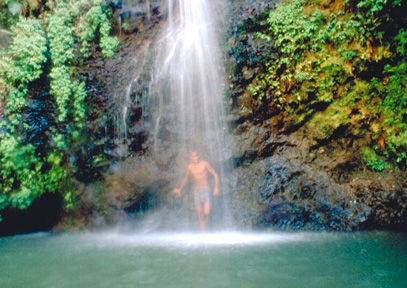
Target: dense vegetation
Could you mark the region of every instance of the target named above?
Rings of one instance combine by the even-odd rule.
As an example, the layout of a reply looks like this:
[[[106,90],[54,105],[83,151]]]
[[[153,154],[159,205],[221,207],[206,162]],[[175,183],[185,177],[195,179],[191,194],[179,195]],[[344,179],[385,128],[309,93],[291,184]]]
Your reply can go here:
[[[320,140],[345,136],[356,139],[364,139],[365,146],[360,153],[365,165],[372,170],[381,171],[391,167],[406,168],[407,162],[407,94],[406,90],[407,70],[407,18],[404,12],[407,8],[407,1],[397,0],[289,0],[278,4],[271,12],[256,15],[240,25],[237,36],[246,47],[242,49],[237,45],[231,51],[237,61],[237,68],[248,82],[245,95],[239,104],[240,114],[248,118],[259,118],[263,121],[276,114],[284,114],[285,121],[290,122],[289,129],[297,129],[304,126],[312,128]],[[246,56],[241,51],[250,51]]]
[[[109,21],[110,10],[102,5],[102,0],[56,0],[52,1],[22,0],[5,0],[0,5],[0,15],[1,33],[10,35],[10,44],[0,49],[0,107],[2,114],[0,121],[0,210],[7,206],[25,209],[38,197],[46,192],[62,193],[66,208],[73,207],[74,199],[69,179],[71,169],[75,164],[70,154],[74,147],[83,141],[84,124],[86,119],[86,109],[85,100],[87,96],[86,85],[78,69],[86,59],[99,51],[105,57],[112,57],[119,41],[110,35],[111,25]]]

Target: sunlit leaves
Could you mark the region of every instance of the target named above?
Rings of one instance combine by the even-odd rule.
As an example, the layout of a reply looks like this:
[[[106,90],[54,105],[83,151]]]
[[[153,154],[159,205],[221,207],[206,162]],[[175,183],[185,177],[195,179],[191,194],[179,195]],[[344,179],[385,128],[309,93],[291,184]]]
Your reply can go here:
[[[78,35],[80,39],[82,44],[81,53],[88,56],[90,55],[89,49],[91,41],[95,39],[95,34],[96,36],[98,31],[100,35],[100,45],[102,52],[105,57],[112,57],[119,43],[115,37],[110,36],[111,25],[108,20],[107,14],[103,10],[100,0],[94,0],[94,5],[86,14],[84,18],[80,20],[79,27],[79,31]]]
[[[25,85],[21,84],[17,87],[13,87],[7,97],[5,102],[8,109],[6,110],[6,114],[8,117],[10,122],[15,126],[19,124],[20,122],[21,115],[21,111],[26,105],[26,98],[27,89]],[[14,129],[13,125],[10,129],[14,130]]]
[[[52,14],[48,19],[47,33],[50,43],[50,51],[52,59],[53,65],[58,66],[63,65],[74,58],[74,51],[73,47],[75,40],[73,35],[74,29],[71,16],[68,9],[65,5],[61,5],[62,7],[57,9],[54,14]]]
[[[84,102],[87,94],[86,91],[85,83],[83,82],[79,82],[81,83],[75,83],[74,86],[74,95],[73,110],[74,108],[73,114],[73,118],[76,123],[81,123],[85,120],[86,112],[85,108],[85,104]]]
[[[33,81],[39,78],[42,73],[43,64],[47,61],[46,54],[47,49],[46,42],[47,41],[45,33],[42,29],[40,20],[34,19],[21,19],[12,30],[14,35],[12,43],[9,50],[10,55],[14,61],[14,65],[10,67],[11,69],[7,76],[15,82],[19,81],[25,83]]]
[[[51,69],[50,76],[52,80],[50,84],[50,90],[51,94],[55,97],[58,108],[58,119],[61,123],[65,121],[68,113],[68,109],[67,105],[71,95],[72,87],[72,81],[68,71],[69,67],[65,66],[55,66]]]
[[[265,104],[286,112],[291,117],[301,119],[319,104],[338,114],[335,119],[341,119],[337,124],[331,119],[322,119],[329,114],[319,113],[326,116],[317,117],[318,111],[314,111],[314,116],[308,118],[311,122],[317,119],[327,122],[325,126],[345,125],[358,137],[370,137],[366,142],[370,142],[379,160],[372,158],[364,163],[373,170],[383,170],[382,158],[405,168],[407,164],[407,84],[407,32],[406,27],[407,17],[401,11],[407,9],[407,1],[375,0],[363,0],[331,1],[330,5],[318,0],[292,0],[278,3],[275,10],[271,11],[267,20],[268,30],[256,33],[257,38],[272,43],[276,49],[277,58],[267,63],[262,63],[263,70],[248,84],[246,90],[254,99],[261,100],[266,94],[269,99]],[[325,134],[321,129],[321,137],[327,137],[332,129],[327,129]],[[376,140],[379,136],[383,139],[378,146]]]
[[[90,47],[98,47],[105,57],[112,57],[119,41],[110,35],[111,27],[108,15],[108,10],[100,0],[88,0],[66,1],[62,0],[46,1],[39,5],[37,0],[9,0],[5,3],[1,3],[0,8],[7,8],[6,11],[0,11],[0,21],[10,27],[11,39],[8,49],[0,50],[0,104],[4,113],[0,119],[0,210],[9,205],[22,209],[27,208],[35,198],[46,192],[60,192],[65,200],[66,207],[72,207],[74,200],[74,193],[65,185],[70,173],[69,150],[83,135],[84,122],[86,118],[86,107],[85,100],[87,96],[86,85],[76,66],[81,64],[87,57],[91,56]],[[34,101],[45,102],[47,107],[46,124],[53,127],[47,127],[40,145],[27,136],[31,123],[27,119],[26,111],[33,108],[26,106]],[[14,7],[15,13],[8,11]],[[99,49],[92,49],[92,54]]]

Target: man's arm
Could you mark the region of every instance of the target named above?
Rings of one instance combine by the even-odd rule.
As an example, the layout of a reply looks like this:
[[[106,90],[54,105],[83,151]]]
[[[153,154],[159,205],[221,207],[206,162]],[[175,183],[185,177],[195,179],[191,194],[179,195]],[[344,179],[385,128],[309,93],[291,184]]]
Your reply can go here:
[[[214,196],[218,196],[220,194],[219,189],[219,178],[217,173],[216,172],[208,162],[207,163],[207,167],[206,167],[209,172],[213,175],[215,183],[215,187],[213,193]]]
[[[190,170],[188,166],[186,174],[184,177],[180,187],[179,188],[175,188],[173,192],[176,194],[181,195],[181,192],[184,187],[188,181],[190,174]]]

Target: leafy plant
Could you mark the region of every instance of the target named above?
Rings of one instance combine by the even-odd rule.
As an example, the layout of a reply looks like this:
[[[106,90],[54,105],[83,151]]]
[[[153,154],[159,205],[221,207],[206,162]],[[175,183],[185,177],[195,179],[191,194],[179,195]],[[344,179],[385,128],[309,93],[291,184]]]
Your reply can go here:
[[[407,35],[406,30],[407,18],[401,11],[407,7],[406,1],[368,0],[349,0],[345,2],[336,1],[328,6],[318,0],[292,0],[279,3],[269,14],[266,20],[268,28],[255,32],[257,39],[273,44],[276,57],[269,61],[263,61],[254,79],[246,86],[246,90],[257,102],[258,106],[244,108],[273,111],[279,110],[295,123],[305,125],[308,120],[310,126],[335,128],[341,125],[359,137],[371,137],[371,147],[380,158],[365,161],[366,165],[375,170],[384,169],[383,159],[397,163],[399,167],[405,167],[407,163],[406,153],[407,149],[407,104],[406,84],[407,80]],[[319,129],[321,133],[328,137],[333,129]],[[242,66],[251,67],[252,63],[242,61]],[[379,146],[376,142],[378,135],[382,139]]]
[[[373,149],[369,148],[364,148],[361,152],[363,159],[364,162],[366,166],[375,171],[379,171],[379,172],[384,170],[388,167],[387,166],[386,162],[377,155]]]
[[[80,30],[78,35],[82,43],[82,47],[81,51],[84,55],[89,56],[90,55],[89,48],[90,42],[94,39],[98,31],[100,36],[100,45],[102,52],[105,57],[112,57],[119,43],[117,39],[110,36],[111,26],[108,21],[107,14],[103,10],[102,5],[102,0],[94,0],[94,4],[92,8],[87,12],[85,16],[82,20],[79,25],[79,30]]]
[[[4,13],[0,14],[3,22],[11,23],[10,32],[13,36],[9,48],[0,55],[0,99],[4,105],[4,114],[0,121],[0,210],[9,205],[21,209],[27,208],[34,199],[47,192],[60,192],[65,202],[65,207],[72,208],[75,202],[74,192],[69,184],[70,168],[75,163],[70,163],[70,151],[82,137],[86,111],[85,99],[87,95],[84,79],[76,71],[76,66],[90,55],[89,47],[98,43],[103,55],[111,58],[118,45],[118,40],[110,35],[109,11],[102,6],[102,1],[97,0],[93,1],[89,0],[70,1],[56,0],[48,3],[44,6],[32,6],[38,1],[8,1],[2,5],[10,10],[14,2],[23,4],[15,14],[22,14],[26,17]],[[40,128],[50,133],[42,133],[41,141],[34,141],[30,131],[35,130],[28,111],[28,104],[36,101],[45,102],[47,107],[52,107],[55,112],[44,110],[46,122],[40,125],[52,125],[47,128]],[[4,21],[11,17],[14,21]]]

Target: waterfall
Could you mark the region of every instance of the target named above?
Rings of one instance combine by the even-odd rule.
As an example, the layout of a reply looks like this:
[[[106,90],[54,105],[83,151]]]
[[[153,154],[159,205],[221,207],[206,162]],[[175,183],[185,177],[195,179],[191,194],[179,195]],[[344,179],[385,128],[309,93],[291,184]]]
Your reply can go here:
[[[170,169],[174,168],[174,187],[180,183],[188,163],[190,151],[199,151],[201,158],[210,162],[220,176],[220,185],[223,202],[229,192],[226,183],[228,172],[227,156],[228,150],[225,139],[228,129],[225,119],[224,102],[225,76],[219,40],[220,34],[219,27],[227,6],[225,0],[210,1],[206,0],[168,0],[168,16],[166,29],[158,41],[155,64],[149,96],[153,110],[152,114],[155,125],[154,132],[154,149],[155,158]],[[220,209],[225,214],[227,210],[222,203]]]

